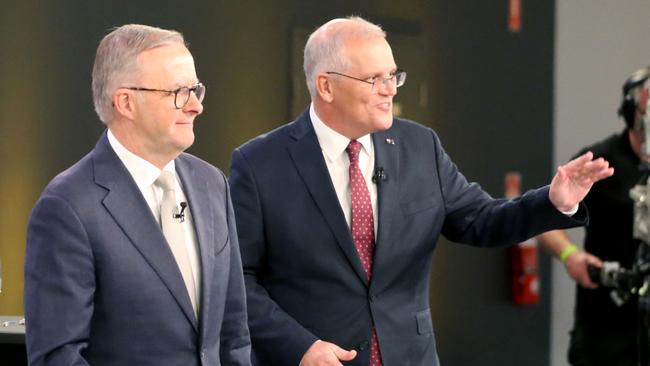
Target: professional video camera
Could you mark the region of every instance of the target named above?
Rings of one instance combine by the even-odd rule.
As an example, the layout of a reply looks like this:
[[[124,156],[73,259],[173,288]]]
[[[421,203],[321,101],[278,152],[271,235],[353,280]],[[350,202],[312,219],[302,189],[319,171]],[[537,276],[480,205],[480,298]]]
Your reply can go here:
[[[633,297],[638,297],[639,331],[638,336],[639,352],[638,356],[639,365],[650,366],[650,210],[650,102],[648,85],[646,84],[639,92],[647,102],[639,125],[632,126],[632,131],[640,141],[644,141],[640,149],[640,162],[639,169],[643,174],[637,185],[630,190],[629,194],[634,203],[633,237],[641,241],[631,269],[622,268],[618,262],[604,262],[601,268],[589,267],[589,274],[592,281],[606,287],[612,287],[611,297],[618,306],[622,305]],[[634,106],[633,113],[639,111],[635,103],[629,103]],[[644,77],[644,84],[648,78]],[[626,95],[626,100],[631,96]]]
[[[650,366],[650,291],[647,291],[650,287],[650,102],[648,84],[644,80],[645,86],[639,93],[645,97],[646,105],[639,126],[634,126],[632,132],[636,134],[643,143],[640,149],[640,162],[639,169],[644,173],[638,184],[630,190],[630,197],[634,202],[634,212],[633,237],[641,241],[635,257],[632,270],[628,273],[624,270],[617,273],[616,277],[621,280],[616,281],[617,286],[615,292],[621,293],[622,290],[628,297],[632,295],[638,296],[639,331],[638,335],[639,353],[639,365]],[[628,286],[627,290],[623,285]]]
[[[650,286],[650,151],[650,98],[644,98],[647,100],[645,110],[641,116],[639,125],[632,126],[632,131],[640,141],[644,141],[640,149],[640,164],[639,169],[644,173],[638,183],[630,190],[629,194],[634,203],[633,237],[647,245],[639,245],[632,269],[622,268],[618,262],[604,262],[602,267],[588,267],[589,277],[593,282],[603,286],[613,288],[612,297],[616,304],[620,306],[629,300],[632,295],[644,296]],[[650,92],[647,86],[638,92],[647,96]],[[626,100],[633,97],[626,94]],[[648,78],[644,77],[643,82]],[[635,114],[637,109],[635,104]]]
[[[618,262],[604,262],[602,268],[594,267],[589,267],[588,270],[590,278],[593,282],[605,287],[612,287],[610,294],[613,301],[620,307],[634,296],[638,297],[639,328],[637,341],[640,346],[638,350],[638,355],[639,365],[644,366],[650,366],[650,290],[650,246],[650,242],[645,241],[639,246],[632,269],[628,269],[622,268]]]
[[[604,287],[611,287],[613,289],[610,295],[615,303],[620,307],[629,300],[631,296],[643,296],[649,287],[644,278],[650,274],[650,262],[645,262],[635,266],[631,269],[622,268],[619,262],[604,262],[602,267],[589,266],[588,271],[591,281]]]

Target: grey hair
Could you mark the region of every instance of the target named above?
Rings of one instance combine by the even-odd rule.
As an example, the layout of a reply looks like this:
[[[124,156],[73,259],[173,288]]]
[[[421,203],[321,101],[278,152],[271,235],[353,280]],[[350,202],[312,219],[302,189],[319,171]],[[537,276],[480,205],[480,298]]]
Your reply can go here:
[[[136,24],[129,24],[115,28],[103,38],[98,47],[92,73],[92,88],[95,111],[103,123],[107,123],[113,118],[112,97],[115,90],[120,87],[120,83],[131,82],[137,71],[137,56],[143,51],[170,44],[179,43],[186,46],[183,36],[177,31]]]
[[[344,72],[349,65],[349,59],[344,54],[343,49],[345,42],[351,39],[370,39],[378,37],[382,38],[386,38],[386,34],[379,25],[374,24],[360,17],[352,16],[351,17],[334,19],[326,23],[314,31],[310,36],[306,44],[304,51],[304,62],[303,66],[306,79],[307,86],[312,99],[317,95],[316,88],[315,79],[318,74],[329,71],[333,71]]]

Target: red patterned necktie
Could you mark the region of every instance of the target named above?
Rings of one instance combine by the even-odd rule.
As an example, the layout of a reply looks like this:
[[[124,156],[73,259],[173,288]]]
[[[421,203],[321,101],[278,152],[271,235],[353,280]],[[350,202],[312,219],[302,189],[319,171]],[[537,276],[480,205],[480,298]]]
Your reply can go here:
[[[372,274],[373,257],[375,242],[373,212],[368,188],[361,172],[359,165],[359,156],[362,146],[358,141],[352,140],[349,144],[347,150],[350,162],[349,171],[349,184],[351,195],[351,229],[354,242],[365,272],[370,281]],[[370,361],[370,366],[382,366],[381,355],[380,357],[379,346],[375,329],[373,326],[371,338]]]

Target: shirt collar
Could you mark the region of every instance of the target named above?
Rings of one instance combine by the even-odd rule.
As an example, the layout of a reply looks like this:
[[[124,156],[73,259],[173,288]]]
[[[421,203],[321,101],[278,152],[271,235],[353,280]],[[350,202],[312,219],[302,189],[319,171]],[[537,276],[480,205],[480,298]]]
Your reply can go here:
[[[345,152],[351,140],[332,129],[328,126],[317,116],[312,103],[309,108],[309,112],[313,127],[322,150],[325,156],[330,162],[335,161]],[[370,134],[366,134],[356,140],[361,143],[365,152],[371,157],[373,153],[373,146]]]
[[[162,171],[154,165],[130,151],[119,142],[109,128],[107,135],[109,143],[119,158],[125,166],[133,178],[137,186],[142,190],[152,185],[160,175]],[[174,159],[163,168],[164,171],[168,171],[172,173],[176,176]]]

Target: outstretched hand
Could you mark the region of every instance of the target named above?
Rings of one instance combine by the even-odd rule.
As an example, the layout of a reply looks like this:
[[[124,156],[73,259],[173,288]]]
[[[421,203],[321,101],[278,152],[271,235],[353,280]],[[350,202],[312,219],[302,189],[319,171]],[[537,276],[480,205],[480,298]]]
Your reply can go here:
[[[560,211],[565,212],[573,210],[585,197],[595,182],[613,175],[614,170],[605,159],[601,158],[593,160],[593,152],[588,152],[559,167],[551,183],[550,188],[549,197],[554,206]]]

